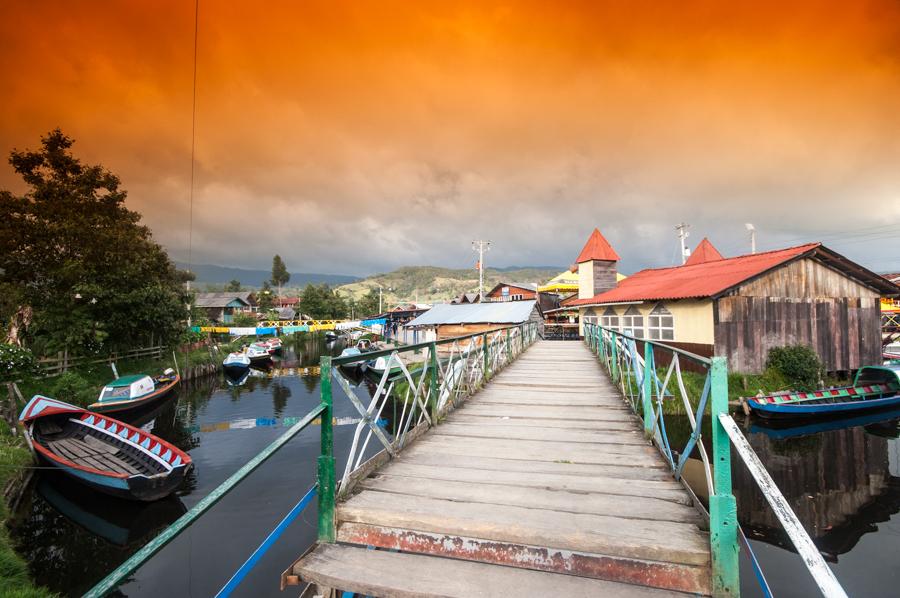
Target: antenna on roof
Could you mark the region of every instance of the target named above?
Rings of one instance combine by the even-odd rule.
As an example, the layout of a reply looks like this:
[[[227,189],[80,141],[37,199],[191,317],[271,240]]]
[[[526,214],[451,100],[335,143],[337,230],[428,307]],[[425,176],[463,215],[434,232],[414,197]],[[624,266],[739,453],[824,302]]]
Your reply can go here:
[[[750,236],[751,250],[751,254],[756,254],[756,231],[754,225],[751,223],[745,223],[745,227],[748,232],[749,230]]]
[[[682,222],[675,227],[680,241],[681,253],[681,263],[684,265],[689,255],[689,251],[686,246],[686,241],[690,233],[686,229],[691,226]]]

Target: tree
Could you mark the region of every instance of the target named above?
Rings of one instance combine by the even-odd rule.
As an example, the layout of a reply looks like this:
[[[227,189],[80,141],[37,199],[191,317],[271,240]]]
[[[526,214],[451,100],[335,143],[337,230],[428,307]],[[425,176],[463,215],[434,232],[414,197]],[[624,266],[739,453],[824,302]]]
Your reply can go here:
[[[258,309],[261,311],[265,311],[271,309],[274,304],[271,287],[268,281],[264,281],[263,285],[258,295],[257,301]]]
[[[379,312],[379,292],[375,289],[369,289],[371,290],[356,303],[357,318],[363,319],[368,316],[377,315]]]
[[[225,290],[227,292],[240,292],[242,289],[240,280],[233,279],[226,285]]]
[[[15,304],[5,306],[4,322],[16,328],[14,340],[31,345],[37,352],[57,351],[67,347],[70,351],[95,352],[101,349],[124,348],[151,336],[164,342],[176,339],[182,333],[189,299],[181,285],[181,277],[163,249],[153,241],[150,229],[140,224],[140,214],[124,207],[126,195],[117,176],[99,165],[85,165],[70,152],[74,141],[57,129],[42,138],[39,151],[12,151],[9,162],[26,183],[26,191],[21,197],[0,189],[0,288],[14,288]]]
[[[281,290],[283,285],[290,281],[290,275],[285,264],[280,256],[276,254],[273,258],[272,271],[272,283],[278,287],[278,295],[281,296]]]

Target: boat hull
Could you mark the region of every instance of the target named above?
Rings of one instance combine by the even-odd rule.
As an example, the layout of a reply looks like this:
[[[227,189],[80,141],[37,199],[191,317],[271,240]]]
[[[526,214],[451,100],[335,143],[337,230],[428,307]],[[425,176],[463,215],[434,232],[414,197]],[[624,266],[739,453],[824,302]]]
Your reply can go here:
[[[844,417],[865,412],[891,408],[900,406],[900,394],[888,397],[830,403],[802,404],[763,404],[751,399],[747,399],[747,404],[754,414],[767,419],[803,419]]]
[[[180,377],[176,375],[175,379],[165,385],[158,388],[153,392],[138,398],[112,402],[102,403],[98,402],[89,406],[88,410],[95,413],[101,413],[105,414],[110,413],[123,414],[140,410],[169,398],[180,382]]]
[[[233,364],[223,364],[223,370],[226,374],[235,378],[241,377],[245,373],[249,371],[250,365],[249,363],[245,364],[235,363]]]

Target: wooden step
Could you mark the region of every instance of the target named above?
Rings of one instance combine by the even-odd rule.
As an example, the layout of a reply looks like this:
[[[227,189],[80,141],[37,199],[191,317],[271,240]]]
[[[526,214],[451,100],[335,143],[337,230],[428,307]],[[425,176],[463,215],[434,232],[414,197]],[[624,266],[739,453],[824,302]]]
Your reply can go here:
[[[369,596],[388,598],[456,598],[552,596],[565,596],[569,598],[607,597],[618,598],[661,598],[667,596],[679,596],[683,598],[684,594],[620,583],[582,577],[423,555],[374,550],[334,544],[324,544],[319,546],[296,562],[283,576],[282,585],[295,585],[301,581],[317,584],[321,587],[347,591]]]

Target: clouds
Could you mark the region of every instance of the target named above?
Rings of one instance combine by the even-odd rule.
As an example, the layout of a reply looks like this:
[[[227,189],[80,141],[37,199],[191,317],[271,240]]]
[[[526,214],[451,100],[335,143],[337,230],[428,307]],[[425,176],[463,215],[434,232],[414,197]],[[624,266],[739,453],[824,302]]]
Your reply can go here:
[[[242,3],[201,1],[197,101],[197,157],[193,242],[194,261],[264,267],[277,252],[296,270],[366,273],[407,264],[470,265],[469,240],[488,237],[495,242],[489,260],[499,264],[568,264],[594,225],[600,227],[622,256],[624,270],[673,261],[674,223],[689,221],[697,238],[707,235],[727,253],[744,250],[743,221],[755,222],[763,244],[900,221],[900,119],[895,110],[900,91],[900,15],[890,2],[850,3],[637,3],[383,3],[267,3],[264,9]],[[78,140],[76,150],[87,160],[101,162],[123,177],[132,207],[141,211],[156,235],[178,259],[187,257],[193,16],[190,3],[82,5],[78,13],[55,1],[6,8],[0,27],[0,62],[5,110],[0,113],[0,139],[9,147],[35,146],[39,135],[57,125]],[[882,238],[847,245],[847,255],[884,270],[900,250]],[[16,186],[8,170],[0,172],[0,187]]]

